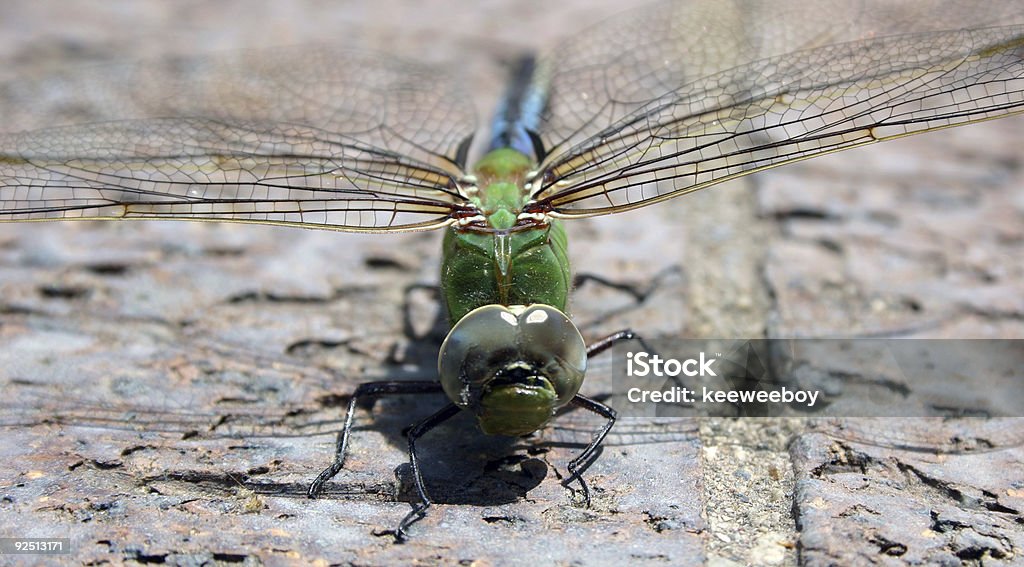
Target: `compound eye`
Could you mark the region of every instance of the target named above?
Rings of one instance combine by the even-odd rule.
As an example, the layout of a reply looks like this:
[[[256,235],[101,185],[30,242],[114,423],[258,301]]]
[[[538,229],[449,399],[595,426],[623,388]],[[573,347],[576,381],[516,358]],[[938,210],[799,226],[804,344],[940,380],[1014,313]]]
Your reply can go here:
[[[466,407],[473,403],[473,392],[478,392],[498,374],[511,367],[528,367],[549,382],[558,396],[559,405],[566,403],[578,392],[586,367],[586,346],[580,333],[566,315],[554,307],[539,304],[528,306],[513,306],[489,305],[478,308],[463,317],[452,329],[442,345],[438,363],[439,376],[447,395],[455,404]]]
[[[438,361],[439,377],[446,393],[453,402],[465,408],[471,403],[469,386],[484,382],[494,371],[487,371],[500,358],[506,358],[501,353],[513,353],[515,346],[515,337],[519,320],[509,309],[499,305],[485,305],[466,314],[450,331],[442,345]]]
[[[558,389],[558,381],[562,379],[561,373],[573,373],[577,371],[582,374],[585,370],[587,358],[585,343],[578,330],[565,314],[555,308],[545,305],[533,305],[526,308],[520,315],[520,343],[523,354],[535,356],[536,360],[545,362],[545,373]]]

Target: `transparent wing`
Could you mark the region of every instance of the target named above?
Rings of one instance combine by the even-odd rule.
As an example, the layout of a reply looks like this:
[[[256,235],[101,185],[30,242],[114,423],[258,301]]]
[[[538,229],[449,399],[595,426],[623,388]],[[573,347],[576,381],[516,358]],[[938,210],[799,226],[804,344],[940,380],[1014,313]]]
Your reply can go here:
[[[83,69],[57,77],[0,86],[0,116],[5,117],[0,136],[0,221],[93,218],[191,219],[299,225],[340,230],[371,231],[431,229],[447,223],[466,203],[457,188],[459,148],[477,129],[472,103],[448,76],[431,69],[365,53],[329,48],[286,49],[234,52],[213,57]]]
[[[900,418],[885,417],[881,418],[826,418],[809,420],[811,430],[824,433],[836,438],[867,445],[911,451],[939,454],[957,454],[980,453],[1005,450],[1006,448],[1024,446],[1024,419],[1016,417],[961,418],[955,419],[926,417]]]
[[[1024,3],[926,2],[899,4],[876,2],[751,2],[673,1],[606,23],[553,53],[547,61],[552,101],[540,135],[551,152],[541,167],[541,181],[534,195],[539,207],[562,216],[585,216],[627,210],[687,193],[741,175],[818,155],[906,135],[1024,111],[1024,7]]]

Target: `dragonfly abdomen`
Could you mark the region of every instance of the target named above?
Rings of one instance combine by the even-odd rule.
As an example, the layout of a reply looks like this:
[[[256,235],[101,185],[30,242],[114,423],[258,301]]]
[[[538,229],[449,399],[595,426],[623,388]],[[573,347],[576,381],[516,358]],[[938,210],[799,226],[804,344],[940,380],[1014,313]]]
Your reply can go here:
[[[548,103],[547,75],[544,69],[531,54],[519,59],[514,66],[508,88],[499,103],[491,124],[491,140],[488,146],[488,151],[505,148],[512,148],[525,155],[533,155],[539,162],[543,157],[544,149],[537,134],[542,118]]]

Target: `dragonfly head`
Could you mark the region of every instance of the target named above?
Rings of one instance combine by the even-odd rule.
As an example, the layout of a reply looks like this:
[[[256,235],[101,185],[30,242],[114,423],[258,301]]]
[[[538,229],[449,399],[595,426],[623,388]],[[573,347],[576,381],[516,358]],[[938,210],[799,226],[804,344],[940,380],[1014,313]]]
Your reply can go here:
[[[586,368],[586,346],[578,330],[565,314],[551,306],[536,304],[528,306],[485,305],[468,313],[453,327],[442,345],[438,362],[440,379],[447,396],[457,405],[474,413],[482,430],[488,434],[520,436],[538,430],[549,421],[557,409],[571,401],[581,386]]]

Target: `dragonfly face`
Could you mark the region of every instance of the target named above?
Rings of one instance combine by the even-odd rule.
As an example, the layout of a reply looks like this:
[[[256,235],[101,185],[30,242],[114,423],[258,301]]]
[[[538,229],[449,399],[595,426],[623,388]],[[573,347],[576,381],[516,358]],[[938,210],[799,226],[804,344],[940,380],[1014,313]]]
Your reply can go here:
[[[517,306],[486,305],[470,312],[455,325],[442,345],[438,361],[438,371],[446,395],[457,405],[474,413],[484,433],[519,436],[533,432],[545,425],[557,409],[569,403],[579,390],[586,370],[587,350],[583,339],[576,327],[561,310],[545,305]]]

